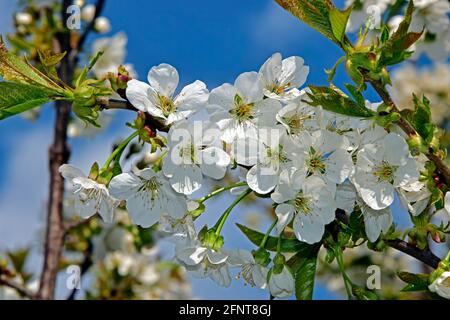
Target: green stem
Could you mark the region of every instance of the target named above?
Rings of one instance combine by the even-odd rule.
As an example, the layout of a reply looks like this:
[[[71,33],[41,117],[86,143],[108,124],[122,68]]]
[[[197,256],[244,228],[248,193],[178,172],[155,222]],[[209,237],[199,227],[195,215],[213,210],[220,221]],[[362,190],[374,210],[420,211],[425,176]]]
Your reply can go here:
[[[233,203],[227,209],[222,215],[214,228],[216,230],[215,233],[218,237],[219,236],[224,225],[227,219],[235,206],[240,202],[248,195],[253,191],[249,188],[245,191],[235,199]]]
[[[248,186],[246,182],[241,182],[225,187],[223,187],[214,191],[196,201],[200,204],[217,195],[222,193],[223,192],[232,189],[232,188]]]
[[[337,246],[334,250],[337,263],[343,278],[344,283],[347,295],[349,300],[352,299],[353,295],[352,290],[353,284],[351,280],[348,276],[345,271],[342,253],[341,249]]]
[[[262,248],[264,248],[270,235],[270,234],[278,222],[278,218],[275,219],[275,220],[269,228],[266,233],[259,247]],[[279,238],[281,239],[281,234]]]
[[[101,171],[107,170],[110,166],[112,161],[116,160],[117,157],[120,157],[124,150],[127,146],[133,139],[139,135],[139,131],[136,131],[121,143],[113,152],[106,161],[105,163],[101,169]]]
[[[280,254],[281,252],[281,248],[282,240],[281,242],[282,234],[284,233],[281,233],[278,238],[277,247],[277,253]]]

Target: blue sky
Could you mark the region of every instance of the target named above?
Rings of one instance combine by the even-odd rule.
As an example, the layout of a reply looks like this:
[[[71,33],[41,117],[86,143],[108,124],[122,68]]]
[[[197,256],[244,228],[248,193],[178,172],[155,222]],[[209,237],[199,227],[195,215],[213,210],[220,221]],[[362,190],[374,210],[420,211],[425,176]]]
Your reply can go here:
[[[211,89],[225,82],[232,82],[240,73],[259,69],[260,65],[275,52],[281,52],[283,56],[298,55],[304,58],[311,71],[307,84],[326,85],[325,68],[330,68],[340,56],[340,51],[329,41],[303,24],[270,0],[197,0],[193,1],[177,0],[125,1],[107,0],[105,15],[111,19],[113,28],[111,35],[124,30],[129,38],[127,62],[133,63],[141,79],[145,79],[149,68],[163,62],[170,63],[179,70],[182,85],[200,78]],[[0,249],[17,247],[39,239],[41,235],[35,233],[42,225],[47,189],[47,150],[51,137],[53,110],[46,105],[41,118],[35,122],[29,122],[19,117],[0,123],[0,165],[3,170],[0,180]],[[112,142],[127,133],[124,122],[132,117],[125,112],[119,112],[112,126],[94,139],[71,141],[73,154],[71,162],[87,171],[93,161],[103,161],[107,156]],[[211,281],[193,281],[196,295],[202,298],[244,298],[267,299],[266,292],[244,286],[236,280],[230,289],[217,288]],[[0,3],[0,32],[4,34],[12,21],[8,18],[16,1],[8,0]],[[233,238],[229,245],[250,247],[231,224],[224,232]],[[337,298],[320,286],[315,298]],[[346,78],[341,70],[334,81],[340,85]],[[223,203],[219,202],[211,210],[221,210]]]

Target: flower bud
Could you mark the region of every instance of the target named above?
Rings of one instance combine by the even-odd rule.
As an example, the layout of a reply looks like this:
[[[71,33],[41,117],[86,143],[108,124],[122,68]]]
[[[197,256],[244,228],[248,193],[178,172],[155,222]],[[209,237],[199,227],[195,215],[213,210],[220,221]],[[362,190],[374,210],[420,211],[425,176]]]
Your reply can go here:
[[[25,26],[29,25],[33,22],[33,18],[32,15],[26,12],[20,12],[15,15],[15,20],[18,25],[22,25]]]
[[[270,262],[270,254],[267,250],[263,248],[259,248],[258,250],[253,253],[256,263],[257,263],[262,266],[266,267]]]
[[[84,6],[81,11],[81,18],[83,21],[90,22],[94,19],[96,10],[96,6],[92,4],[87,4],[89,5]]]
[[[109,19],[105,17],[98,17],[95,21],[95,23],[94,27],[97,32],[101,34],[108,33],[111,29],[111,27]]]

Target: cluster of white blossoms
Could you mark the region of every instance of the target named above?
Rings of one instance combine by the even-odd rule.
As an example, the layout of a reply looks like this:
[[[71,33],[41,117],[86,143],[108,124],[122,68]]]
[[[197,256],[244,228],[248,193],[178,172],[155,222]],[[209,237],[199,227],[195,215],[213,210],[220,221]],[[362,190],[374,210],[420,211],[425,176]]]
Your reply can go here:
[[[61,167],[61,174],[74,185],[76,206],[81,216],[86,218],[98,213],[105,221],[112,221],[115,208],[121,203],[125,205],[133,223],[147,228],[158,223],[162,231],[174,234],[176,260],[198,276],[211,278],[221,286],[229,286],[231,282],[230,268],[240,267],[240,275],[251,285],[268,289],[273,296],[284,297],[294,293],[293,276],[280,254],[275,255],[273,267],[268,264],[270,260],[258,251],[234,250],[224,249],[220,229],[233,207],[249,193],[272,198],[277,216],[276,230],[280,235],[288,225],[292,226],[295,235],[300,241],[311,244],[321,241],[327,225],[335,219],[336,210],[340,209],[349,214],[358,206],[364,217],[367,238],[372,242],[388,231],[393,222],[390,210],[396,196],[412,215],[420,214],[428,204],[430,195],[425,185],[419,181],[419,173],[425,162],[424,158],[411,155],[405,136],[394,128],[389,132],[372,121],[338,115],[308,104],[308,89],[300,90],[310,71],[301,57],[282,58],[277,52],[265,62],[258,72],[247,72],[238,76],[234,84],[224,84],[209,92],[204,83],[198,80],[177,91],[179,76],[175,68],[167,64],[154,67],[148,72],[148,83],[135,80],[129,81],[126,96],[134,107],[148,114],[170,127],[160,169],[151,168],[118,174],[106,185],[87,177],[77,169],[67,165]],[[219,221],[219,227],[196,232],[194,211],[204,204],[194,196],[208,178],[222,180],[227,172],[238,166],[245,172],[243,180],[239,185],[243,192]],[[206,108],[209,119],[194,121],[192,116]],[[366,107],[375,111],[380,104],[367,102]]]
[[[392,91],[393,97],[398,106],[402,108],[414,109],[414,105],[411,98],[413,93],[419,97],[426,96],[432,106],[431,110],[433,122],[437,124],[445,124],[450,118],[450,65],[447,63],[440,63],[436,64],[431,67],[418,67],[411,63],[407,63],[394,70],[392,78]]]
[[[414,32],[424,32],[420,41],[416,43],[414,49],[416,58],[423,53],[433,60],[443,62],[448,59],[450,50],[450,21],[449,17],[450,9],[450,3],[446,0],[414,0],[415,9],[409,31]],[[353,4],[353,9],[347,27],[347,31],[352,32],[359,31],[361,27],[365,26],[372,30],[380,29],[381,23],[387,11],[390,18],[387,23],[392,30],[396,30],[403,19],[402,11],[395,11],[395,0],[346,0],[346,8]],[[393,7],[394,11],[390,11]]]

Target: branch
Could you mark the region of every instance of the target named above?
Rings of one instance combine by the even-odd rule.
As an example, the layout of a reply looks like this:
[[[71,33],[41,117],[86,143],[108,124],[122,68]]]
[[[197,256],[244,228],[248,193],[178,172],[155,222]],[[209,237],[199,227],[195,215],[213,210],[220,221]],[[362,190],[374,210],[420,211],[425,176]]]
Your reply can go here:
[[[49,164],[50,176],[49,195],[47,219],[47,227],[45,241],[43,269],[40,280],[40,286],[37,295],[37,299],[53,299],[55,290],[56,281],[64,239],[63,210],[64,186],[64,180],[59,172],[60,166],[67,162],[70,155],[70,151],[67,142],[67,130],[71,109],[71,103],[67,101],[57,101],[55,105],[56,107],[56,117],[54,127],[54,135],[53,142],[49,151]],[[60,77],[63,82],[68,83],[72,81],[74,70],[74,66],[71,59],[64,59],[59,66],[58,71]],[[71,50],[69,32],[64,32],[57,35],[60,49],[70,54]],[[68,21],[67,9],[71,4],[72,0],[64,0],[61,11],[62,21]]]
[[[394,112],[399,112],[398,108],[391,97],[389,93],[383,85],[379,80],[374,80],[366,77],[366,81],[370,83],[375,90],[382,99],[385,104],[391,107]],[[444,178],[447,185],[450,186],[450,169],[443,159],[436,155],[431,151],[426,154],[428,159],[434,163]],[[402,116],[397,123],[402,130],[410,137],[416,137],[417,133],[408,121],[407,122]]]
[[[435,269],[437,268],[441,260],[435,255],[428,248],[423,250],[420,249],[415,246],[404,241],[399,239],[392,240],[386,240],[386,244],[391,247],[408,255],[414,258]],[[349,222],[348,216],[346,214],[343,210],[338,209],[336,212],[336,218],[344,224],[348,224]]]
[[[0,275],[0,285],[2,285],[11,288],[15,290],[21,295],[28,298],[33,299],[35,298],[35,294],[31,291],[25,287],[15,282]]]
[[[80,284],[82,278],[88,271],[92,265],[92,256],[93,248],[92,243],[89,243],[89,245],[87,249],[84,253],[84,258],[80,266]],[[75,300],[75,297],[78,290],[77,288],[74,288],[71,293],[67,298],[67,300]]]
[[[432,250],[426,249],[422,250],[402,240],[397,239],[393,240],[387,240],[386,242],[389,246],[410,256],[414,258],[435,269],[437,268],[441,260],[430,251]]]
[[[81,36],[79,40],[75,51],[73,52],[77,53],[83,50],[83,47],[90,32],[94,29],[95,25],[95,21],[101,14],[104,8],[105,2],[105,0],[97,0],[95,7],[96,8],[94,17],[93,18],[86,27],[84,32]]]
[[[128,101],[124,100],[119,100],[102,97],[96,100],[101,110],[113,110],[111,109],[127,110],[135,112],[141,112]],[[146,118],[146,122],[150,127],[162,132],[169,132],[170,127],[161,120],[145,112]]]

